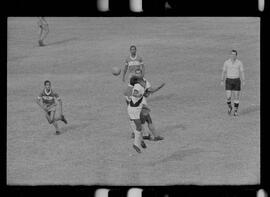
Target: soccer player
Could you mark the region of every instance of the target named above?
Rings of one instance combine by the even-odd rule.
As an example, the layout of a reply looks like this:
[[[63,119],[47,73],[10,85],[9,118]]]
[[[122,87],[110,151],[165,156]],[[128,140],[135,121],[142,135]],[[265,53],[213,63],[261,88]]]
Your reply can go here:
[[[127,102],[128,106],[127,109],[130,120],[131,126],[133,129],[134,135],[134,139],[133,148],[139,153],[141,153],[140,146],[143,148],[146,148],[146,145],[143,140],[142,135],[142,126],[140,118],[140,114],[142,109],[143,103],[143,97],[145,90],[143,86],[138,83],[136,83],[132,89],[131,95],[130,95],[129,99],[131,99]]]
[[[145,74],[145,67],[143,61],[141,57],[137,55],[137,51],[136,46],[132,45],[131,47],[130,45],[130,56],[126,58],[125,63],[123,74],[122,81],[125,82],[127,71],[128,73],[128,82],[130,85],[130,81],[133,76],[134,76],[135,70],[139,69],[143,72],[142,73],[143,78]]]
[[[39,39],[38,44],[39,42],[39,46],[45,46],[44,41],[44,40],[47,36],[49,32],[49,26],[45,18],[46,17],[39,17],[38,24],[39,29],[40,27]]]
[[[241,81],[243,86],[244,84],[245,86],[245,79],[243,66],[242,62],[238,59],[237,58],[237,52],[236,50],[232,50],[230,59],[229,59],[224,62],[221,79],[221,85],[224,85],[224,79],[226,78],[225,82],[225,86],[228,109],[228,114],[230,115],[233,109],[232,102],[231,103],[232,97],[233,96],[234,98],[234,116],[238,116],[238,111],[240,95],[241,85]]]
[[[131,81],[131,86],[135,87],[136,84],[139,84],[144,90],[143,97],[141,103],[142,103],[140,112],[139,113],[139,117],[141,125],[142,125],[146,122],[147,122],[149,130],[149,132],[148,136],[143,137],[143,139],[153,140],[154,141],[163,140],[164,138],[156,134],[155,128],[150,115],[150,110],[148,106],[147,105],[146,97],[147,97],[160,89],[166,84],[164,83],[160,85],[160,86],[156,88],[152,88],[150,83],[145,79],[143,78],[141,74],[141,70],[137,69],[135,72],[135,75]],[[133,128],[132,138],[135,138],[136,129],[136,125],[134,123],[132,119],[130,119],[130,123],[132,130]],[[132,102],[131,98],[132,92],[130,92],[125,93],[126,99],[128,105]],[[142,130],[143,132],[143,128],[142,126]]]
[[[60,133],[57,121],[61,120],[62,121],[66,124],[67,124],[67,120],[65,118],[63,114],[62,107],[62,101],[57,93],[52,90],[50,81],[46,80],[44,83],[44,89],[36,99],[37,104],[42,108],[45,112],[46,117],[50,125],[52,123],[56,130],[56,134],[59,135]],[[57,117],[55,116],[57,103],[56,105],[56,100],[57,100],[60,106],[60,115]]]

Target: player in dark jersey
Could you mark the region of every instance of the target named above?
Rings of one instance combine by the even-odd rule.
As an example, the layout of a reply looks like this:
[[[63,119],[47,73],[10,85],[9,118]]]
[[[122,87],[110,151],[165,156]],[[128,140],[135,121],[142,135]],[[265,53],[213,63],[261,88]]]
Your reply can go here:
[[[42,108],[45,112],[46,117],[49,123],[49,124],[53,124],[56,130],[56,135],[60,134],[59,128],[57,122],[58,121],[60,120],[67,124],[67,120],[65,118],[63,114],[62,107],[62,101],[57,93],[52,90],[50,81],[46,80],[44,83],[44,87],[45,86],[43,90],[40,94],[36,99],[37,104]],[[60,114],[57,118],[55,115],[57,103],[55,102],[58,101],[60,108]]]
[[[128,73],[128,84],[130,84],[130,81],[135,74],[135,70],[140,69],[142,74],[142,77],[144,77],[145,73],[145,66],[142,59],[138,54],[137,56],[137,49],[135,45],[131,45],[133,46],[130,46],[130,56],[129,56],[126,58],[124,67],[122,81],[125,82],[127,71]]]

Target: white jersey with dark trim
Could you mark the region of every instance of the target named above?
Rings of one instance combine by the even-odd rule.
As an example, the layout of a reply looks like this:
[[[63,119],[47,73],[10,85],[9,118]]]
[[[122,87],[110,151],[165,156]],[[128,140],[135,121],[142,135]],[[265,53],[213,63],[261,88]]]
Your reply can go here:
[[[144,91],[145,93],[145,89],[141,84],[137,83],[136,83],[133,88],[132,90],[132,94],[130,98],[130,103],[128,104],[132,107],[137,107],[141,105],[144,97],[143,98]],[[135,95],[136,93],[136,97]]]

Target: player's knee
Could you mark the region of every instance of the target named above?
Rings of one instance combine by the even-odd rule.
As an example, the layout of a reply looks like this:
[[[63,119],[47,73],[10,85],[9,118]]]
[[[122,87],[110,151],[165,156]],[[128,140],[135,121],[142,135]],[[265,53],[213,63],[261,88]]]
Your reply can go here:
[[[49,124],[52,124],[54,121],[54,119],[50,119],[48,120]]]
[[[152,124],[152,120],[150,115],[149,113],[146,117],[146,121],[148,124]]]
[[[138,131],[142,131],[142,127],[141,123],[137,122],[135,122],[137,132]]]

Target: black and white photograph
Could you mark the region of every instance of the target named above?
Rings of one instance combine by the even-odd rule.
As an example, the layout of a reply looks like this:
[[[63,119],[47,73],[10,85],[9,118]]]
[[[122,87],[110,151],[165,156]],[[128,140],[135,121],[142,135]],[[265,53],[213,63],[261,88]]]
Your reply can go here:
[[[7,146],[6,157],[7,185],[90,185],[129,186],[208,185],[252,185],[260,184],[260,60],[260,17],[43,17],[14,17],[7,17]]]

